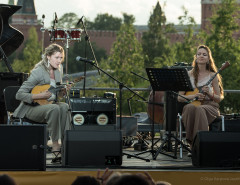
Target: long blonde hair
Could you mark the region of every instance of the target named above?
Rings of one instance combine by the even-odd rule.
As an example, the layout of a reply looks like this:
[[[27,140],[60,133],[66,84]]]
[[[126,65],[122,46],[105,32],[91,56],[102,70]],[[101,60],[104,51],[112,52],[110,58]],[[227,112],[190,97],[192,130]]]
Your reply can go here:
[[[45,48],[44,56],[43,54],[43,59],[38,63],[37,63],[33,69],[34,69],[41,65],[49,72],[48,60],[47,56],[50,56],[56,53],[57,52],[59,52],[63,54],[63,58],[64,60],[64,51],[63,47],[57,44],[53,43],[54,44],[50,44],[47,48]],[[61,61],[63,62],[65,60]]]
[[[197,52],[200,49],[205,49],[208,53],[209,59],[209,63],[206,64],[206,69],[210,71],[211,72],[217,73],[216,72],[218,71],[213,58],[212,55],[212,53],[209,47],[205,45],[200,45],[199,47],[198,45]],[[196,61],[197,57],[197,53],[195,56],[194,54],[194,59],[192,63],[193,68],[192,72],[194,79],[194,83],[197,88],[197,85],[198,81],[199,69]],[[222,97],[224,93],[222,81],[222,78],[220,74],[217,74],[218,81],[219,81],[220,94]]]

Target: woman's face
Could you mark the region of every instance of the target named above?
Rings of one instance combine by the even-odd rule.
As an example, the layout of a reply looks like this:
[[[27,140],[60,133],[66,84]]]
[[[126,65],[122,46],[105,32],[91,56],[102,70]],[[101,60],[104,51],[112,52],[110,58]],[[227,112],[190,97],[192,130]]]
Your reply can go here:
[[[53,55],[49,56],[47,56],[48,59],[52,68],[57,69],[62,62],[63,58],[63,53],[57,52],[56,51]]]
[[[205,63],[209,62],[209,56],[207,50],[203,48],[200,48],[197,52],[196,58],[196,62],[199,64],[207,64]]]

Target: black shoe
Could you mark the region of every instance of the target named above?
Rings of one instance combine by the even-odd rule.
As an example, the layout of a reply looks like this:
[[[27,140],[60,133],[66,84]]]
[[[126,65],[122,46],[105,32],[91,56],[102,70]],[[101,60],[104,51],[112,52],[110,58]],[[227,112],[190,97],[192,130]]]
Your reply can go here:
[[[192,157],[192,153],[188,152],[187,156],[190,157]]]
[[[61,151],[52,151],[53,156],[52,163],[60,163],[61,165]]]

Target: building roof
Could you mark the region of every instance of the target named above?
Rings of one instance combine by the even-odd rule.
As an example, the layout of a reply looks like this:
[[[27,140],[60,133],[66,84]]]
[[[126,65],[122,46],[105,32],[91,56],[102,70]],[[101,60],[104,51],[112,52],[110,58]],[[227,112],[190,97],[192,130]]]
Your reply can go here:
[[[23,14],[36,15],[34,0],[18,0],[17,5],[22,6],[22,8],[15,14]]]

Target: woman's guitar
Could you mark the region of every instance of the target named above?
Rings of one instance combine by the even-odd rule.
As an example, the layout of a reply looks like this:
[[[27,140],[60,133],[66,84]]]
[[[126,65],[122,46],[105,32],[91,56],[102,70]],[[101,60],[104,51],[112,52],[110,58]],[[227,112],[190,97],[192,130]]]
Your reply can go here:
[[[66,85],[60,85],[56,87],[56,88],[52,86],[49,84],[44,84],[46,85],[42,85],[36,86],[32,89],[31,94],[38,94],[43,92],[47,90],[52,93],[54,98],[52,100],[51,96],[49,99],[39,99],[33,100],[33,102],[38,104],[41,105],[51,104],[56,100],[57,94],[60,91],[65,88],[66,88]],[[74,82],[68,83],[72,85],[73,84],[80,81],[86,77],[82,76],[78,78],[74,80]]]
[[[227,62],[225,62],[222,66],[210,79],[205,85],[195,88],[194,91],[189,91],[184,94],[187,95],[194,95],[198,93],[203,93],[202,89],[204,86],[208,86],[217,75],[219,73],[231,65],[230,64],[227,60]],[[198,98],[194,98],[192,102],[190,103],[192,104],[196,106],[202,105],[201,104],[201,102],[196,99]]]

